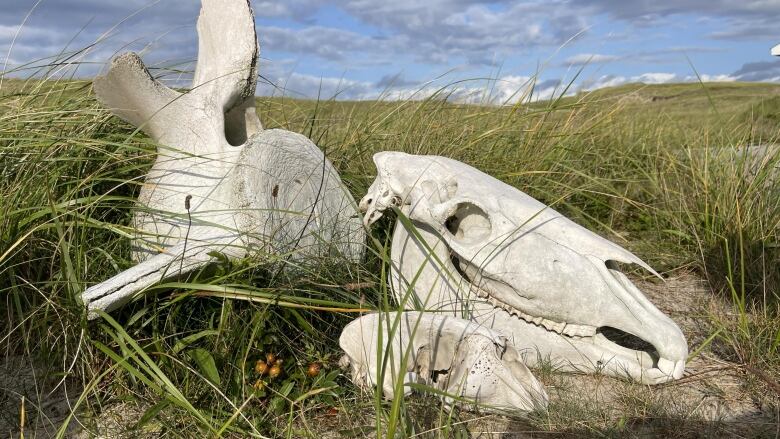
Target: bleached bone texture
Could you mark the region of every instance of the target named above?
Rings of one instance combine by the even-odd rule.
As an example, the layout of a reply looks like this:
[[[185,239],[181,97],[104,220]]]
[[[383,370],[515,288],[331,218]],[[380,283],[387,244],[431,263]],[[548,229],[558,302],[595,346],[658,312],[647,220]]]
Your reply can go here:
[[[682,377],[688,350],[685,337],[675,323],[652,304],[621,270],[620,264],[635,264],[657,275],[649,266],[627,250],[589,231],[524,193],[467,165],[451,159],[433,156],[417,156],[396,152],[384,152],[374,155],[378,175],[360,204],[366,225],[376,221],[386,209],[395,206],[411,221],[397,221],[392,243],[392,288],[402,305],[410,309],[428,309],[472,319],[508,337],[510,342],[520,350],[537,350],[538,355],[528,357],[531,365],[539,361],[549,361],[562,370],[588,372],[598,371],[650,384],[663,382]]]
[[[133,225],[140,232],[134,244],[137,266],[85,291],[81,298],[94,318],[96,310],[113,310],[143,289],[163,279],[195,270],[211,261],[210,253],[217,251],[231,258],[240,258],[252,254],[291,259],[296,262],[339,253],[353,260],[361,259],[365,235],[354,201],[344,187],[337,172],[321,151],[307,137],[282,130],[263,130],[255,111],[254,98],[258,49],[252,12],[248,0],[203,0],[197,28],[199,37],[199,55],[191,90],[182,93],[172,90],[154,79],[136,54],[130,53],[114,58],[108,73],[95,79],[94,88],[100,102],[121,118],[137,126],[160,144],[157,158],[142,187]]]
[[[408,395],[411,391],[411,383],[423,384],[445,392],[443,399],[447,408],[464,401],[468,405],[476,404],[486,409],[521,411],[546,408],[548,399],[543,386],[531,373],[523,362],[522,354],[509,343],[505,337],[472,321],[430,313],[404,312],[370,314],[355,320],[345,327],[339,339],[340,346],[346,353],[342,360],[342,366],[350,365],[353,383],[366,388],[381,385],[384,395],[392,400],[398,390]]]

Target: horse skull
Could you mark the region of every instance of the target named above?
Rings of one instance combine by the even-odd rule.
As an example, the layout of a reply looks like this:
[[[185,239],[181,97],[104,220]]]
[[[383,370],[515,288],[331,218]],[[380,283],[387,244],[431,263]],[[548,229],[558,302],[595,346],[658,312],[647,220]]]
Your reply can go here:
[[[379,174],[360,204],[367,226],[377,220],[389,207],[396,206],[411,222],[397,221],[392,244],[392,287],[399,301],[408,308],[422,308],[472,319],[505,335],[517,347],[537,350],[539,355],[529,361],[548,360],[563,370],[590,372],[600,371],[650,384],[681,378],[687,355],[686,339],[676,324],[654,306],[620,270],[618,264],[636,264],[657,275],[649,266],[627,250],[589,231],[524,193],[459,161],[435,156],[417,156],[396,152],[383,152],[373,156]]]

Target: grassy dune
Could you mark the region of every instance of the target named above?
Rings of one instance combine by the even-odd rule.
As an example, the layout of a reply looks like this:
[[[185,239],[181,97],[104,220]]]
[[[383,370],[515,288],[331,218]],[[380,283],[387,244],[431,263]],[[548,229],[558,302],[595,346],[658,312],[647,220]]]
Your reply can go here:
[[[96,104],[88,81],[37,82],[6,79],[0,90],[0,259],[2,369],[33,378],[0,380],[0,435],[26,428],[26,437],[75,434],[77,430],[106,433],[106,418],[118,414],[117,429],[136,429],[129,436],[204,437],[208,436],[355,437],[389,434],[428,437],[465,437],[486,430],[522,431],[531,436],[729,435],[735,432],[774,433],[780,377],[780,190],[777,183],[780,128],[780,86],[769,84],[706,84],[630,85],[543,102],[497,107],[455,105],[437,97],[419,102],[341,102],[259,98],[257,111],[266,128],[280,127],[309,136],[326,152],[357,200],[375,177],[371,154],[384,150],[443,155],[461,160],[526,192],[639,255],[669,279],[666,283],[635,277],[661,308],[687,323],[682,325],[690,343],[691,365],[705,358],[707,374],[688,373],[684,383],[726,374],[735,382],[706,381],[713,394],[751,402],[766,416],[747,421],[741,413],[714,416],[694,400],[671,400],[683,384],[669,384],[656,389],[608,378],[564,375],[548,369],[535,370],[553,395],[550,411],[519,420],[442,410],[435,396],[422,394],[393,403],[355,388],[338,368],[340,328],[358,315],[352,308],[393,309],[385,281],[392,220],[384,219],[373,228],[366,261],[357,266],[333,259],[290,277],[256,261],[224,262],[182,281],[160,285],[103,321],[87,322],[77,297],[82,290],[131,266],[129,240],[133,202],[154,156],[155,144]],[[260,381],[254,364],[271,352],[283,360],[281,376]],[[208,293],[213,285],[230,286],[262,301],[227,300]],[[313,362],[323,366],[316,378],[306,373]],[[50,400],[65,408],[52,415]]]

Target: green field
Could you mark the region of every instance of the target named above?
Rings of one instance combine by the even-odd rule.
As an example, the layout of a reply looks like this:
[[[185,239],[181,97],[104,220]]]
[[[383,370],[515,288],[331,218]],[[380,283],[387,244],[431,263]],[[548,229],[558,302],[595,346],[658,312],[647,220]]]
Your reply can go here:
[[[87,287],[130,267],[130,221],[135,198],[156,151],[152,141],[99,106],[86,81],[39,82],[6,79],[0,89],[0,324],[0,435],[35,437],[128,431],[126,437],[358,437],[384,435],[431,437],[733,437],[775,436],[780,420],[780,192],[778,168],[780,135],[780,85],[729,83],[648,85],[634,84],[546,101],[501,107],[448,104],[445,91],[425,101],[385,102],[309,101],[258,97],[258,112],[265,128],[283,128],[309,136],[328,156],[357,200],[374,178],[373,153],[385,150],[442,155],[463,161],[514,186],[636,253],[666,277],[665,282],[634,276],[634,280],[686,333],[691,354],[685,379],[653,388],[602,376],[566,375],[547,368],[533,370],[552,396],[549,411],[524,418],[507,418],[464,411],[444,412],[436,396],[422,393],[392,402],[353,386],[338,367],[340,330],[357,315],[348,308],[395,309],[385,281],[392,217],[373,226],[366,260],[357,265],[331,259],[291,276],[254,260],[220,263],[183,281],[157,286],[105,320],[87,321],[77,296]],[[254,364],[271,352],[284,360],[281,376],[259,383]],[[212,285],[231,286],[265,301],[227,300],[207,293]],[[311,362],[323,365],[316,378],[306,374]]]

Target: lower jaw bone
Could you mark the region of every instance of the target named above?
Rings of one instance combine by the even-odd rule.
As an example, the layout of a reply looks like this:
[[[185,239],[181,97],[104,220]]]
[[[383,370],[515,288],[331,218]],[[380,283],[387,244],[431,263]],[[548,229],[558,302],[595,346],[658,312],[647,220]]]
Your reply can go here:
[[[362,387],[381,386],[386,398],[395,398],[397,389],[403,389],[403,394],[411,393],[411,383],[425,384],[445,393],[444,402],[449,407],[464,400],[489,410],[528,411],[547,408],[548,398],[543,387],[524,364],[521,354],[505,337],[474,322],[453,317],[427,313],[407,312],[369,314],[350,323],[343,331],[339,341],[341,347],[346,353],[341,364],[351,368],[353,382]],[[396,319],[401,319],[396,332],[392,329]],[[380,365],[386,365],[384,372],[380,372]]]
[[[485,302],[471,302],[470,307],[473,321],[506,335],[523,357],[525,364],[531,367],[544,366],[563,372],[590,373],[600,373],[629,379],[645,384],[658,384],[681,378],[684,367],[684,360],[675,362],[661,358],[656,361],[647,352],[635,351],[616,345],[600,334],[582,337],[562,335],[514,316]]]

